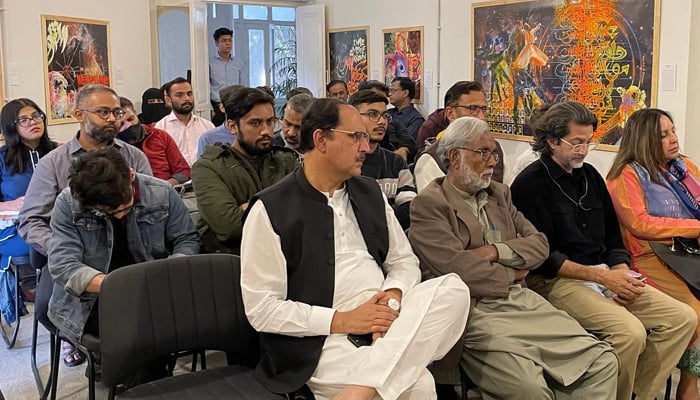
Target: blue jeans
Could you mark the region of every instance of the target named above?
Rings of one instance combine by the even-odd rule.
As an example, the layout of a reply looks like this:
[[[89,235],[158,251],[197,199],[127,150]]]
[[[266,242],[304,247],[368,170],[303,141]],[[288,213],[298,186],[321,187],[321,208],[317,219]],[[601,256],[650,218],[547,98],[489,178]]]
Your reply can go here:
[[[10,257],[29,256],[29,247],[21,238],[17,233],[15,226],[11,226],[0,230],[0,253],[2,256],[0,259],[0,311],[8,324],[14,322],[19,315],[24,315],[24,305],[22,293],[20,293],[20,307],[19,311],[15,309],[15,301],[14,303],[17,276],[11,271],[9,271],[9,263]]]

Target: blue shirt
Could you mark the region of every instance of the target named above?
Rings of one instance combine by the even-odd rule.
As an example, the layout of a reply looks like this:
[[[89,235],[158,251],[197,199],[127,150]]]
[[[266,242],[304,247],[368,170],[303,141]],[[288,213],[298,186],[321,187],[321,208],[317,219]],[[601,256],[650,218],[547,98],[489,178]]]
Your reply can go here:
[[[416,139],[418,131],[425,120],[421,113],[412,105],[414,104],[410,104],[399,111],[398,108],[396,108],[389,110],[393,120],[401,122],[407,129],[410,135],[415,139]]]
[[[211,58],[209,62],[210,86],[210,100],[216,102],[220,102],[219,91],[225,87],[236,84],[245,84],[243,77],[243,66],[241,62],[238,58],[231,57],[229,60],[224,60],[217,52],[217,55]]]
[[[5,158],[7,149],[4,145],[0,150],[0,201],[6,202],[14,200],[25,195],[30,181],[33,174],[35,165],[32,163],[25,168],[24,172],[20,173],[11,173],[10,168],[5,163]],[[34,158],[38,161],[38,152]]]
[[[228,144],[232,144],[235,140],[235,136],[232,132],[227,129],[225,123],[221,125],[202,134],[200,137],[198,142],[197,159],[199,159],[204,152],[207,145],[212,145],[218,142]]]

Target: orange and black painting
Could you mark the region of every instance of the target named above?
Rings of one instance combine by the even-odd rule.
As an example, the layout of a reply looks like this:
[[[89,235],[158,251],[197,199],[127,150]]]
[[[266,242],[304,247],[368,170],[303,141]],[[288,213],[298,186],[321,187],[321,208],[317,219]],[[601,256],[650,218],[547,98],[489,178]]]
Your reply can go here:
[[[594,139],[602,144],[615,145],[619,142],[623,126],[630,114],[638,109],[651,106],[655,103],[658,31],[658,0],[541,0],[479,3],[472,7],[474,62],[474,75],[484,86],[491,111],[488,120],[493,132],[518,136],[525,139],[531,136],[527,123],[533,111],[544,104],[563,101],[577,101],[587,106],[600,120]]]
[[[359,85],[369,80],[369,73],[368,68],[369,62],[368,58],[369,50],[368,51],[369,41],[368,35],[369,27],[360,27],[333,29],[329,30],[329,38],[328,42],[329,50],[329,80],[341,80],[346,81],[350,95],[357,92]]]

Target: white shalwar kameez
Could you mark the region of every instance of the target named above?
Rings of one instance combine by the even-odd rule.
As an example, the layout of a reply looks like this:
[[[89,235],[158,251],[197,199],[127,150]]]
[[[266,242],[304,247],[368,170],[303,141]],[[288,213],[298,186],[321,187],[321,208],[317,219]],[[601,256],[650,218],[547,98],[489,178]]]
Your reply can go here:
[[[327,200],[334,213],[335,259],[335,288],[332,309],[288,300],[286,263],[278,237],[274,231],[262,201],[256,202],[251,209],[243,229],[241,285],[247,317],[257,331],[301,337],[327,335],[317,367],[307,384],[318,400],[329,399],[348,385],[360,385],[376,388],[380,398],[385,400],[402,399],[436,399],[434,382],[426,367],[431,361],[442,358],[461,337],[467,322],[470,295],[468,289],[461,279],[453,273],[418,284],[421,276],[417,259],[389,204],[384,200],[389,232],[389,250],[384,265],[385,277],[368,251],[345,189],[339,189]],[[379,291],[397,287],[403,294],[400,314],[383,338],[379,339],[371,346],[355,347],[344,334],[329,334],[334,311],[349,311],[366,302]]]

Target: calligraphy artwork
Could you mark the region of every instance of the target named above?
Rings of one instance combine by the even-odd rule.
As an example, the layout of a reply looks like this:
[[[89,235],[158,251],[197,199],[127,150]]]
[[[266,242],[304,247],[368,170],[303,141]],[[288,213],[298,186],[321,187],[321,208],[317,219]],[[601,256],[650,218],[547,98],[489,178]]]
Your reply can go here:
[[[383,49],[384,55],[383,74],[385,83],[389,86],[394,78],[399,77],[408,77],[414,82],[416,89],[416,93],[413,103],[423,103],[423,27],[412,27],[410,28],[400,28],[383,30]]]
[[[349,94],[355,93],[361,83],[366,82],[369,78],[369,72],[368,68],[369,62],[369,26],[363,26],[361,27],[342,28],[329,30],[329,38],[328,42],[329,46],[329,80],[342,80],[347,83]]]
[[[593,137],[607,150],[616,150],[624,124],[631,113],[639,109],[655,105],[657,84],[659,19],[659,0],[553,0],[476,3],[472,6],[474,75],[483,84],[491,110],[488,119],[492,131],[510,139],[531,140],[527,123],[533,111],[542,105],[563,101],[577,101],[587,106],[599,119],[599,125]]]
[[[101,84],[109,86],[111,82],[108,21],[104,21],[45,15],[42,15],[42,29],[46,102],[47,121],[49,125],[76,122],[73,113],[75,106],[75,97],[79,89],[86,84]]]

